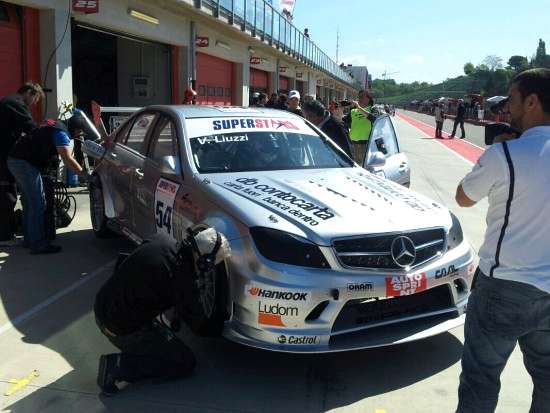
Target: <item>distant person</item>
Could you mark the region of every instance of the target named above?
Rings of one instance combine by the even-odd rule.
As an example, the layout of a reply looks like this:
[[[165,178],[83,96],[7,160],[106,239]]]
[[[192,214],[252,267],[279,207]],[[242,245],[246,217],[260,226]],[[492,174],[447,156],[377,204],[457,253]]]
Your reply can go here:
[[[17,200],[17,192],[14,178],[8,169],[7,162],[8,155],[16,141],[23,135],[29,133],[37,127],[31,115],[31,107],[44,98],[44,93],[40,85],[33,83],[27,83],[20,87],[16,94],[2,98],[0,101],[0,123],[1,127],[0,138],[0,243],[8,242],[10,245],[15,243],[15,216],[14,211]]]
[[[267,94],[262,92],[260,92],[258,97],[258,101],[257,106],[260,107],[266,107],[267,101]]]
[[[186,105],[194,105],[196,104],[197,92],[190,87],[188,87],[185,92],[183,104]]]
[[[452,130],[451,138],[454,138],[456,133],[457,126],[460,125],[461,131],[461,135],[460,139],[464,139],[466,136],[464,127],[464,123],[466,112],[466,108],[463,99],[459,99],[459,103],[458,104],[456,117],[454,121],[453,132]]]
[[[349,139],[349,134],[342,121],[338,119],[327,110],[322,104],[323,103],[313,100],[305,103],[303,107],[305,118],[315,125],[320,129],[328,136],[351,158],[352,156]]]
[[[367,149],[373,122],[375,121],[376,117],[373,112],[374,100],[367,90],[360,90],[358,97],[358,101],[351,101],[350,122],[350,138],[352,142],[352,147],[354,160],[360,165],[362,166]]]
[[[302,117],[304,117],[304,114],[300,106],[300,101],[301,97],[299,91],[295,90],[291,90],[289,94],[288,98],[288,111],[293,113]]]
[[[435,138],[438,139],[443,139],[442,132],[445,117],[444,108],[443,109],[444,106],[443,102],[438,102],[440,103],[437,103],[435,108],[434,113],[436,125]]]
[[[308,28],[305,28],[304,31],[304,36],[309,39],[310,37]]]
[[[277,102],[274,108],[277,109],[287,111],[288,109],[288,97],[286,94],[282,93],[278,96],[278,98]]]
[[[277,104],[278,100],[278,96],[276,93],[272,93],[270,96],[270,97],[265,106],[265,107],[270,108],[275,108],[275,107]]]

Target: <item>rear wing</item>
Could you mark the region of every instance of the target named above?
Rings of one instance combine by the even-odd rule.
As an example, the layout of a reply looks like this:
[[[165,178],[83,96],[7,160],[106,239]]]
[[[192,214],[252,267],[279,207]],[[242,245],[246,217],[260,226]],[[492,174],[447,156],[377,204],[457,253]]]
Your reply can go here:
[[[140,107],[103,107],[93,100],[91,103],[91,107],[93,118],[93,122],[99,131],[103,140],[105,140],[127,120],[132,114],[141,109]]]

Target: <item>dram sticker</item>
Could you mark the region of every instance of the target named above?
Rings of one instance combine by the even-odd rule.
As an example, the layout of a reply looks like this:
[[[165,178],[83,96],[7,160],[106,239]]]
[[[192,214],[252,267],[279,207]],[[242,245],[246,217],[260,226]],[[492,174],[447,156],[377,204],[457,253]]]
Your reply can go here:
[[[351,293],[363,293],[369,291],[373,291],[373,284],[368,282],[365,282],[361,283],[349,283],[347,286],[347,291]]]
[[[173,209],[176,195],[179,189],[180,185],[171,181],[161,178],[160,178],[157,184],[155,195],[155,210],[154,210],[157,233],[163,232],[173,238],[172,223]]]
[[[394,297],[414,294],[423,291],[427,289],[427,280],[426,273],[417,273],[419,274],[407,275],[401,275],[386,277],[386,297]]]

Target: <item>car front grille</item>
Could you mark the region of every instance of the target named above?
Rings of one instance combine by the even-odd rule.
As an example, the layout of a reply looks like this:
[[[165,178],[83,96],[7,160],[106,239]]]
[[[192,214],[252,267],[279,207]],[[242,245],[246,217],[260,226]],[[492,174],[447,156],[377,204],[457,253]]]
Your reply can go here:
[[[446,244],[446,238],[444,228],[437,228],[411,232],[407,233],[387,234],[333,240],[333,247],[340,262],[345,267],[369,269],[396,270],[403,270],[403,268],[396,263],[392,257],[391,250],[392,243],[398,236],[407,236],[414,244],[416,252],[416,256],[409,269],[417,267],[443,254]]]
[[[415,294],[396,297],[385,298],[357,299],[348,301],[344,306],[338,316],[332,328],[332,333],[344,332],[371,325],[377,325],[411,317],[420,317],[423,313],[427,315],[439,311],[453,308],[453,304],[450,290],[448,285],[443,285]]]

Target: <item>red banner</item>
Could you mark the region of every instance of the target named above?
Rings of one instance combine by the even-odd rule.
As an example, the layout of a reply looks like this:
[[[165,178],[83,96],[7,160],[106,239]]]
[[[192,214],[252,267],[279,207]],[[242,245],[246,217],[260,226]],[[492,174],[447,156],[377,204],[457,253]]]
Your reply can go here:
[[[87,14],[91,14],[98,13],[99,11],[99,0],[74,0],[72,1],[73,11],[75,12],[79,12]]]

